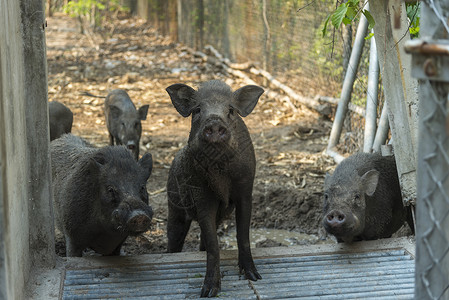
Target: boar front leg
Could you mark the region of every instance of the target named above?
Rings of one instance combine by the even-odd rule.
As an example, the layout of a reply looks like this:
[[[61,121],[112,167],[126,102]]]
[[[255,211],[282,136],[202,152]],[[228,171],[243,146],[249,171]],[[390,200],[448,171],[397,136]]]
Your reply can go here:
[[[84,250],[82,246],[76,245],[72,240],[67,234],[65,234],[66,252],[66,256],[69,257],[81,257],[82,255],[83,250]]]
[[[114,144],[114,137],[110,132],[109,135],[109,142],[110,140],[109,145],[113,146]]]
[[[118,246],[109,254],[105,256],[120,256],[121,254],[121,248],[123,244],[126,239],[124,240],[120,243],[119,242]]]
[[[201,230],[201,239],[207,253],[207,263],[206,274],[201,293],[201,297],[216,297],[221,287],[220,264],[220,260],[219,247],[216,229],[216,218],[218,207],[218,201],[214,201],[212,197],[206,197],[206,199],[210,199],[210,202],[198,205],[198,220]]]
[[[237,241],[238,247],[238,257],[240,272],[245,275],[247,279],[255,281],[262,278],[258,272],[253,261],[250,247],[249,232],[252,204],[252,189],[245,188],[247,189],[236,189],[241,193],[236,193],[233,196],[236,208]]]

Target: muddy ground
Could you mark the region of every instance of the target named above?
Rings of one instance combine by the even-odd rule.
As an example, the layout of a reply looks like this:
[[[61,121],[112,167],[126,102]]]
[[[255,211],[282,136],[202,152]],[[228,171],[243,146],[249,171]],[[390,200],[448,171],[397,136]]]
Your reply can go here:
[[[186,144],[190,126],[190,119],[181,117],[172,106],[165,88],[174,83],[183,83],[196,87],[201,82],[213,79],[225,80],[234,90],[248,83],[229,74],[220,67],[195,55],[193,51],[160,35],[142,20],[123,16],[111,22],[100,31],[88,34],[80,34],[77,22],[61,13],[47,19],[48,26],[46,30],[49,90],[49,100],[57,100],[68,106],[74,112],[74,122],[72,132],[99,146],[107,145],[108,137],[103,110],[103,99],[83,96],[82,92],[105,96],[109,90],[117,88],[125,89],[138,108],[146,103],[150,106],[147,120],[143,122],[143,136],[141,142],[141,155],[147,152],[152,153],[154,161],[153,173],[148,184],[151,204],[155,212],[152,229],[141,236],[128,238],[123,248],[125,255],[166,252],[167,198],[165,188],[169,167],[176,152]],[[336,167],[333,160],[323,154],[331,127],[331,121],[297,103],[298,111],[294,112],[289,104],[275,100],[263,95],[252,114],[244,119],[251,133],[257,158],[257,168],[253,196],[253,213],[251,227],[257,229],[284,229],[293,233],[288,243],[262,238],[256,246],[263,246],[333,242],[325,234],[320,225],[322,187],[325,173]],[[315,94],[334,96],[339,92],[334,90],[321,90],[298,78],[294,85],[296,92],[311,96]],[[184,247],[184,251],[197,251],[199,244],[199,226],[193,223]],[[231,247],[226,239],[235,229],[234,215],[219,228],[222,249]],[[64,241],[58,233],[57,238],[57,251],[60,256],[65,256]],[[251,75],[266,91],[270,90],[262,78]]]

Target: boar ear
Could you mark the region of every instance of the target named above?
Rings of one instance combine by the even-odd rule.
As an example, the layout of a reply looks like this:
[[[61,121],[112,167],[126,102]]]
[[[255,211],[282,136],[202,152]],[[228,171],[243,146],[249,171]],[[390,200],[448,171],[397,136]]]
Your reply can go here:
[[[118,119],[120,116],[122,112],[121,109],[115,106],[110,106],[110,114],[113,119]]]
[[[238,113],[243,117],[245,117],[250,114],[256,105],[260,96],[262,95],[264,91],[261,87],[254,85],[247,85],[235,91],[233,94],[232,106],[237,109]]]
[[[97,164],[102,166],[106,164],[106,159],[103,153],[101,152],[97,152],[92,158],[93,161]]]
[[[97,173],[100,169],[100,168],[106,164],[106,159],[103,153],[99,152],[97,152],[94,156],[90,158],[89,168],[90,172],[95,173]]]
[[[330,180],[331,176],[330,174],[326,172],[324,180],[325,185],[329,180]]]
[[[324,180],[324,187],[325,189],[331,186],[332,184],[331,185],[332,179],[332,175],[326,172]]]
[[[140,120],[146,120],[148,111],[149,105],[145,105],[141,107],[138,110],[138,115]]]
[[[378,171],[373,169],[367,172],[361,177],[363,185],[365,189],[365,193],[369,196],[373,195],[376,189],[378,183],[379,177],[379,173]]]
[[[184,117],[188,117],[191,113],[192,108],[195,105],[194,96],[196,92],[194,89],[184,84],[176,84],[169,86],[166,90],[168,93],[174,106],[179,113]]]
[[[147,172],[148,172],[147,177],[148,175],[147,179],[151,174],[152,172],[153,162],[152,155],[149,153],[147,153],[143,155],[138,162],[139,165]]]

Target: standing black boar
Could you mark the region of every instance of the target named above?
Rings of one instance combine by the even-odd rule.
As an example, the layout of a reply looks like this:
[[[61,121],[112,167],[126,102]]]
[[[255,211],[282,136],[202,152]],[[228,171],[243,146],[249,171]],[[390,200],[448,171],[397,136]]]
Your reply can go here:
[[[51,101],[48,103],[49,113],[50,140],[51,141],[58,138],[63,134],[72,132],[71,131],[73,120],[73,114],[70,109],[63,104],[59,102],[55,101]]]
[[[110,141],[110,145],[125,145],[133,154],[135,159],[138,161],[140,141],[142,129],[141,120],[146,120],[149,105],[144,105],[137,110],[127,93],[123,90],[119,89],[115,89],[108,94],[106,98],[104,108],[106,120],[106,124],[109,132]]]
[[[253,261],[250,248],[249,235],[252,201],[252,192],[255,173],[255,154],[248,130],[240,116],[244,117],[251,113],[263,91],[260,87],[251,85],[243,87],[233,92],[228,85],[220,81],[210,81],[203,84],[197,91],[185,84],[175,84],[166,88],[177,111],[184,117],[192,115],[190,135],[186,146],[177,153],[170,170],[167,186],[169,212],[167,229],[168,233],[168,252],[180,252],[192,220],[198,220],[201,230],[201,250],[207,250],[207,270],[200,297],[215,297],[221,286],[221,281],[218,240],[216,230],[218,225],[224,217],[230,214],[235,207],[236,215],[239,268],[249,280],[261,279]]]
[[[406,209],[403,205],[399,181],[394,156],[382,156],[376,153],[357,153],[343,160],[337,167],[332,175],[326,175],[324,187],[324,210],[323,225],[327,232],[335,236],[339,242],[350,242],[360,240],[370,240],[389,237],[401,227],[406,219],[413,230],[410,210]]]
[[[67,133],[51,143],[51,157],[54,201],[54,208],[57,226],[65,236],[67,256],[81,256],[84,249],[88,247],[104,255],[119,255],[121,246],[128,235],[137,235],[149,229],[153,213],[151,208],[148,204],[148,196],[146,188],[146,183],[152,171],[152,154],[145,154],[137,163],[133,158],[128,150],[121,146],[110,146],[102,148],[95,148],[80,138]]]

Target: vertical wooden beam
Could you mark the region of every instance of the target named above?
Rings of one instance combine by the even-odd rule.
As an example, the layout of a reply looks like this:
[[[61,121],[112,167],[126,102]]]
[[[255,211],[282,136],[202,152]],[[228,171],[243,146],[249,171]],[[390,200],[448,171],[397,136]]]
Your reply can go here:
[[[411,57],[404,52],[404,43],[410,39],[409,34],[405,6],[401,1],[389,0],[370,1],[370,11],[376,23],[374,30],[384,91],[389,110],[389,122],[393,139],[393,143],[404,202],[414,204],[416,200],[416,165],[417,149],[416,145],[418,120],[418,105],[417,80],[411,77]],[[394,24],[398,25],[399,21],[399,28],[395,28]]]

